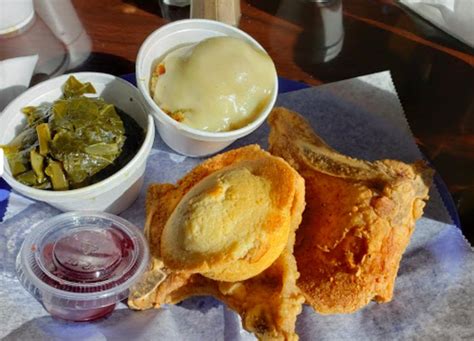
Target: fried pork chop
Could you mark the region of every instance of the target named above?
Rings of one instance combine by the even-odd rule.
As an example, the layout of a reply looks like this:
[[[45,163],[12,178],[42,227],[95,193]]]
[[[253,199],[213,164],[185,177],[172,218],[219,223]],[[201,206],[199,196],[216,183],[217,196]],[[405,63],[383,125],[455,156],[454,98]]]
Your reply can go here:
[[[270,152],[287,160],[305,179],[306,193],[306,207],[301,225],[296,234],[295,255],[300,276],[298,284],[307,302],[318,312],[323,314],[355,312],[373,300],[386,303],[392,299],[394,284],[402,255],[408,244],[415,227],[415,222],[422,214],[434,172],[423,162],[408,164],[393,160],[383,160],[372,162],[358,160],[342,155],[330,147],[314,133],[307,121],[298,114],[283,108],[275,108],[268,119],[272,130],[269,137]]]
[[[177,303],[191,296],[202,295],[212,295],[240,314],[244,328],[254,333],[260,340],[297,339],[295,328],[296,317],[300,313],[304,299],[296,284],[298,274],[293,253],[295,231],[299,225],[304,207],[304,181],[284,160],[270,155],[254,144],[218,155],[204,162],[189,173],[175,185],[167,184],[154,184],[149,188],[147,198],[147,217],[145,233],[150,245],[154,265],[143,281],[130,292],[129,306],[135,309],[157,308],[166,303]],[[222,235],[220,229],[226,229]]]

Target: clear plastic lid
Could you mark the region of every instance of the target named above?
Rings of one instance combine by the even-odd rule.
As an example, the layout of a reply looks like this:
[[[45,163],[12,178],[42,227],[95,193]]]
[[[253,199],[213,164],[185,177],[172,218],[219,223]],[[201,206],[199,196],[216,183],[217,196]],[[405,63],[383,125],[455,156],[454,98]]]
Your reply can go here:
[[[138,280],[147,268],[149,257],[148,247],[142,232],[129,222],[119,217],[104,212],[69,212],[39,223],[26,238],[18,256],[16,266],[18,278],[24,287],[44,305],[60,307],[71,309],[95,309],[115,304],[128,296],[128,289]]]

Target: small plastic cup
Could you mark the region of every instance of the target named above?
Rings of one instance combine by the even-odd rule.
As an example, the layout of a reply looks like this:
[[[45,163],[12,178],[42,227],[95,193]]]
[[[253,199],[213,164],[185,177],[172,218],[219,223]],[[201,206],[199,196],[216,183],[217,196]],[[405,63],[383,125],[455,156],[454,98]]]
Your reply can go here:
[[[137,57],[136,68],[137,86],[151,109],[158,132],[165,143],[171,148],[179,153],[189,156],[203,156],[215,153],[223,149],[239,138],[246,136],[258,128],[265,120],[274,106],[278,92],[278,81],[276,72],[275,80],[271,98],[267,105],[263,108],[256,119],[242,128],[225,132],[211,132],[195,129],[174,120],[161,109],[154,101],[150,94],[149,86],[153,63],[158,59],[178,46],[189,43],[195,43],[211,37],[222,36],[229,36],[244,40],[259,50],[266,51],[259,43],[248,34],[232,26],[217,21],[201,19],[190,19],[178,21],[165,25],[152,33],[141,46]]]
[[[71,321],[89,321],[104,317],[113,311],[117,303],[128,297],[130,287],[137,282],[148,267],[149,252],[146,240],[140,230],[122,218],[104,212],[69,212],[39,223],[26,238],[17,257],[16,266],[17,275],[24,288],[34,296],[52,316]]]

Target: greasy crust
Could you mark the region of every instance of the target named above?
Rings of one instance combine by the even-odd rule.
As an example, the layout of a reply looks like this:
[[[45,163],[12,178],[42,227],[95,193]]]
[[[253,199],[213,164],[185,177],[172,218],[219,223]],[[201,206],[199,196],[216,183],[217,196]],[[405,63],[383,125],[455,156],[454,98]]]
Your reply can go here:
[[[241,315],[244,328],[254,333],[261,340],[293,340],[298,338],[295,332],[296,317],[300,313],[304,299],[296,284],[299,275],[293,253],[296,229],[300,225],[305,204],[304,195],[304,180],[291,167],[287,166],[290,173],[283,176],[292,178],[293,189],[288,191],[287,195],[292,195],[290,230],[287,243],[280,255],[272,265],[255,277],[243,281],[233,282],[218,281],[185,271],[170,270],[159,261],[162,231],[169,217],[184,195],[197,183],[214,172],[242,161],[250,161],[265,158],[273,158],[283,161],[262,150],[255,144],[215,156],[199,165],[178,182],[176,186],[169,184],[155,184],[149,187],[146,206],[147,210],[147,219],[145,228],[156,270],[164,273],[164,280],[152,291],[145,293],[132,292],[129,299],[129,306],[135,309],[157,308],[166,303],[177,303],[191,296],[202,295],[211,295],[219,299]]]
[[[417,219],[421,216],[433,173],[422,161],[411,165],[392,160],[370,162],[358,160],[339,154],[314,133],[310,126],[300,115],[282,108],[275,108],[269,118],[271,129],[269,140],[270,152],[287,160],[305,178],[306,192],[306,207],[301,225],[297,232],[295,254],[300,274],[298,285],[305,295],[306,300],[319,314],[348,313],[358,310],[374,299],[378,302],[386,302],[392,299],[394,284],[401,257],[409,241]]]

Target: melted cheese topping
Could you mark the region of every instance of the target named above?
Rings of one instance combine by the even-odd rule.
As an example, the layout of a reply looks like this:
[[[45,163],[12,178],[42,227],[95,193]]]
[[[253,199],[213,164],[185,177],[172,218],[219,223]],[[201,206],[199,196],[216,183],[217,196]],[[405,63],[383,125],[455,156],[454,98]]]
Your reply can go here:
[[[264,52],[256,49],[249,44],[237,38],[225,37],[216,37],[207,39],[197,44],[186,45],[175,50],[168,54],[161,63],[164,67],[165,73],[158,76],[153,93],[155,102],[172,117],[189,126],[200,130],[217,132],[238,129],[253,121],[270,100],[274,86],[276,74],[275,67],[270,57]]]

